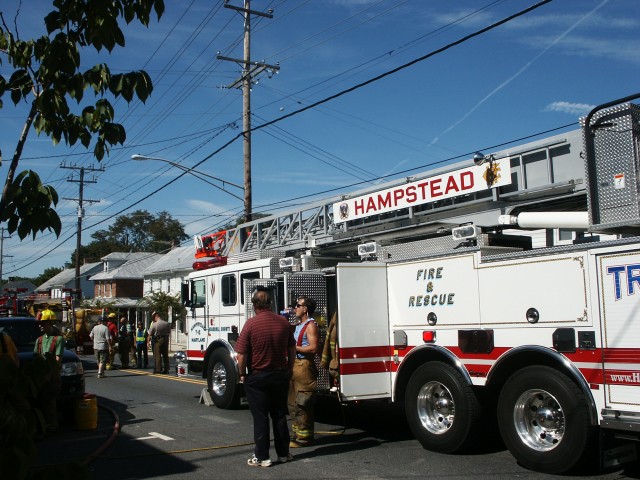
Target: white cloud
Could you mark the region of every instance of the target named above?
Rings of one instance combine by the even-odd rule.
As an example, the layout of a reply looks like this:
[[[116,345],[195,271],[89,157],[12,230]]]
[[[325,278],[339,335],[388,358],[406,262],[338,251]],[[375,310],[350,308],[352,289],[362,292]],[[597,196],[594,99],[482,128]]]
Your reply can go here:
[[[571,57],[610,59],[632,64],[640,64],[640,56],[638,52],[640,48],[640,42],[630,42],[627,40],[619,40],[608,38],[588,37],[572,35],[564,38],[555,45],[554,49],[558,52]],[[522,42],[532,47],[537,48],[549,41],[547,37],[540,36],[536,37],[521,38]]]
[[[190,199],[185,201],[192,211],[198,212],[202,212],[210,214],[218,213],[226,209],[220,205],[202,200],[198,199]]]
[[[585,115],[596,106],[582,103],[574,103],[563,101],[557,101],[553,102],[545,107],[544,111],[550,111],[570,114],[574,116],[580,116]]]

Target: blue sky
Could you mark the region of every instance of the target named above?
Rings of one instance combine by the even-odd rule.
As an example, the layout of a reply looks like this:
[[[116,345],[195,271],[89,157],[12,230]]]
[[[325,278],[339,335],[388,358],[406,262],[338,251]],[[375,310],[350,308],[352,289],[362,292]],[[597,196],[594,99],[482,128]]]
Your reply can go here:
[[[485,33],[299,114],[294,112],[398,68],[536,4],[535,0],[429,2],[417,0],[253,0],[250,8],[264,12],[273,8],[273,19],[252,17],[251,59],[281,66],[277,75],[260,75],[251,96],[254,127],[290,114],[288,118],[252,132],[253,211],[271,213],[274,203],[318,193],[311,200],[356,190],[385,176],[425,171],[452,158],[465,159],[478,149],[490,154],[492,147],[553,129],[575,130],[578,118],[596,105],[640,91],[640,7],[637,0],[556,0]],[[105,60],[114,72],[146,69],[156,88],[147,103],[115,101],[116,117],[127,129],[127,142],[98,164],[82,147],[54,146],[49,138],[30,132],[19,170],[34,169],[62,197],[57,210],[64,223],[59,239],[49,232],[21,242],[16,234],[3,241],[3,276],[36,276],[49,267],[62,267],[69,259],[76,246],[77,203],[63,198],[78,198],[78,183],[67,181],[74,171],[60,166],[104,167],[84,189],[84,198],[98,202],[85,205],[83,244],[91,242],[91,231],[108,228],[117,216],[140,208],[155,213],[165,210],[184,224],[189,235],[213,231],[242,212],[242,201],[196,178],[186,175],[157,193],[153,193],[182,171],[160,161],[132,161],[132,153],[159,157],[190,167],[209,157],[197,170],[243,185],[243,148],[241,139],[216,152],[241,132],[242,91],[226,88],[241,74],[237,63],[216,60],[216,54],[234,58],[242,58],[243,17],[217,0],[166,0],[166,14],[147,28],[136,26],[125,29],[127,46],[110,54],[83,54],[83,69]],[[26,114],[24,107],[14,107],[7,97],[0,113],[0,145],[4,161],[0,170],[3,180]],[[16,20],[22,39],[42,34],[49,1],[25,1]],[[6,0],[0,8],[12,26],[18,2]],[[231,5],[242,6],[242,0],[231,0]],[[9,74],[3,61],[0,73]]]

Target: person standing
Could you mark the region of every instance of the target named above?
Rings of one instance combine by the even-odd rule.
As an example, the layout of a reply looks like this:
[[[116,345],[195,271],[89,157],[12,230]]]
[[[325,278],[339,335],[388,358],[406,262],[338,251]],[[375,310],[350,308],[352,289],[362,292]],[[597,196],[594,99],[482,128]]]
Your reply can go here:
[[[64,339],[58,330],[54,325],[55,315],[51,319],[51,315],[44,315],[45,309],[38,322],[42,334],[36,341],[34,348],[34,353],[45,358],[48,369],[46,380],[42,388],[38,393],[37,400],[37,405],[41,408],[45,423],[45,430],[43,433],[48,434],[54,432],[58,428],[57,405],[57,398],[60,392],[61,386],[61,379],[60,372],[63,352],[65,345]]]
[[[292,420],[293,439],[290,444],[291,449],[310,445],[314,440],[314,419],[318,371],[314,361],[315,355],[318,351],[319,341],[319,328],[312,316],[315,312],[316,302],[312,298],[305,296],[300,296],[295,307],[295,314],[301,321],[295,328],[293,336],[296,344],[296,357],[294,362],[293,371],[289,388],[288,401],[289,414]]]
[[[153,352],[155,365],[154,374],[161,373],[166,375],[169,371],[169,359],[168,354],[169,342],[169,338],[171,331],[171,325],[166,321],[161,319],[158,313],[154,311],[152,314],[153,323],[149,329],[149,336],[153,337],[154,347]]]
[[[107,317],[107,326],[110,332],[111,340],[109,346],[109,358],[105,368],[106,370],[110,370],[115,367],[114,363],[118,337],[118,328],[116,322],[117,315],[112,311]]]
[[[138,322],[136,331],[135,332],[135,343],[137,362],[137,367],[140,368],[148,368],[148,350],[147,346],[148,340],[148,335],[147,331],[143,326],[142,322]]]
[[[129,364],[131,351],[131,336],[132,332],[126,316],[120,316],[120,325],[118,333],[118,351],[121,363],[121,368],[125,369],[129,368]]]
[[[267,291],[258,289],[251,299],[256,315],[245,322],[235,347],[241,381],[244,385],[245,391],[253,419],[254,437],[254,456],[247,461],[249,466],[269,467],[271,463],[269,456],[270,434],[269,417],[273,424],[274,447],[280,463],[294,460],[289,451],[289,434],[286,421],[288,384],[295,354],[295,346],[288,321],[283,317],[272,312],[271,307],[271,299]]]
[[[111,341],[111,335],[109,329],[104,323],[104,317],[99,317],[96,325],[94,326],[89,335],[93,340],[93,346],[98,366],[98,378],[105,378],[104,370],[109,359],[109,348]]]

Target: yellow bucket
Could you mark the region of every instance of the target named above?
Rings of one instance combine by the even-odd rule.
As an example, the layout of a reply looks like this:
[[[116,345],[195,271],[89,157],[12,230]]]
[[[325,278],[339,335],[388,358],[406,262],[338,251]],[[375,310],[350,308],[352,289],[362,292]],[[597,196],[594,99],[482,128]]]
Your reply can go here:
[[[97,400],[95,394],[84,394],[82,399],[77,400],[75,408],[75,425],[77,429],[83,430],[96,429],[97,427],[98,414],[97,409]]]

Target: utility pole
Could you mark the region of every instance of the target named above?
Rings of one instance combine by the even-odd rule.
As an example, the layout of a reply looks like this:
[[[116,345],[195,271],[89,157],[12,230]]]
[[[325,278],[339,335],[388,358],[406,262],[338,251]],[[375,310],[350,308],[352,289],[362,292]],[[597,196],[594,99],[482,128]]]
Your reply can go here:
[[[10,238],[10,236],[5,237],[4,235],[5,231],[5,227],[1,227],[0,232],[0,290],[4,291],[3,282],[3,263],[5,256],[3,252],[3,248],[4,240]]]
[[[74,287],[76,296],[79,297],[81,293],[80,272],[80,255],[81,245],[82,219],[84,215],[84,202],[91,203],[95,203],[100,200],[90,200],[84,199],[83,191],[85,183],[96,183],[95,178],[91,180],[84,180],[85,171],[95,172],[96,171],[104,171],[103,167],[99,168],[71,166],[61,165],[61,168],[76,170],[79,170],[79,179],[75,179],[71,176],[67,181],[75,183],[79,183],[79,196],[77,199],[65,198],[66,200],[77,201],[78,203],[77,241],[75,260],[75,283]]]
[[[279,65],[269,65],[262,62],[251,61],[250,50],[250,26],[251,14],[272,19],[273,10],[269,9],[267,13],[251,10],[250,5],[250,0],[244,0],[243,8],[228,4],[229,0],[225,0],[224,7],[234,10],[243,14],[244,22],[244,59],[236,59],[217,55],[216,59],[235,62],[242,65],[242,76],[226,88],[242,88],[243,96],[243,145],[244,167],[244,222],[252,221],[252,197],[251,174],[251,88],[255,77],[266,70],[269,78],[280,69]]]

